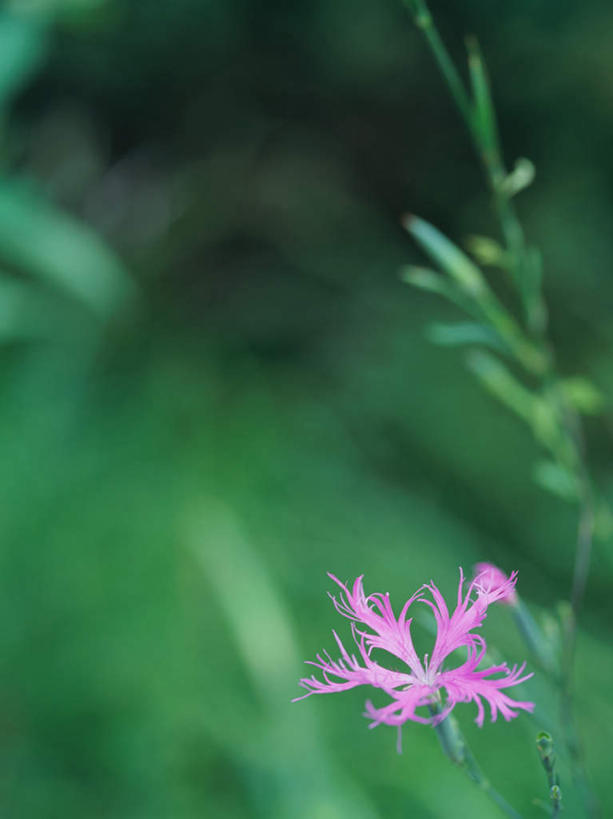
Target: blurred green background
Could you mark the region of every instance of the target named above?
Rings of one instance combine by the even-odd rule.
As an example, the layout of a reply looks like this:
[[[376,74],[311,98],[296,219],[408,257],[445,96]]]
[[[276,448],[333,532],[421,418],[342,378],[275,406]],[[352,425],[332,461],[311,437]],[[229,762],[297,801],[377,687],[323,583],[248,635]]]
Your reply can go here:
[[[415,211],[454,237],[496,231],[484,185],[465,133],[422,41],[397,0],[327,0],[251,3],[246,0],[13,0],[0,13],[0,495],[2,651],[1,704],[2,815],[11,819],[253,817],[310,819],[493,816],[496,810],[443,758],[432,730],[412,723],[404,729],[404,754],[396,755],[393,729],[366,730],[363,690],[291,704],[305,660],[332,643],[331,628],[350,636],[326,598],[328,570],[347,580],[364,571],[367,590],[390,591],[397,606],[430,577],[453,595],[459,566],[487,559],[520,571],[520,592],[536,614],[568,595],[574,550],[575,510],[536,487],[532,475],[537,449],[524,428],[486,395],[461,365],[462,353],[430,345],[423,332],[430,321],[456,318],[454,309],[399,282],[398,266],[421,259],[398,222],[403,211]],[[517,200],[528,234],[543,249],[552,333],[564,375],[588,374],[609,397],[613,394],[613,90],[613,7],[609,1],[432,2],[432,9],[458,57],[465,33],[477,34],[490,69],[507,159],[526,154],[537,167],[536,183]],[[576,703],[593,783],[610,815],[613,545],[602,538],[595,550],[579,645]],[[461,723],[492,780],[526,817],[545,815],[533,800],[547,797],[533,736],[556,712],[551,695],[537,675],[520,693],[538,701],[537,716],[475,728],[473,706],[458,709]],[[588,423],[588,451],[601,492],[613,496],[610,414]],[[527,656],[503,608],[489,617],[485,633],[511,663]],[[561,759],[568,816],[576,815],[573,788]],[[417,629],[417,642],[427,650],[428,632]]]

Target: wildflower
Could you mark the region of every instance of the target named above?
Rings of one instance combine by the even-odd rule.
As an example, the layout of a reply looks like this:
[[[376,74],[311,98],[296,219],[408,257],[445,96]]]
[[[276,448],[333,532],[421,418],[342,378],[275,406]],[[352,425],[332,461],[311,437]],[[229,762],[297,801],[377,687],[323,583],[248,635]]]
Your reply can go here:
[[[513,572],[509,577],[500,569],[494,565],[486,562],[482,562],[475,565],[475,572],[474,581],[480,594],[488,596],[489,602],[494,602],[494,598],[500,602],[515,606],[518,600],[515,588],[517,572]]]
[[[467,592],[463,594],[464,577],[461,568],[456,608],[451,615],[442,594],[433,582],[423,585],[404,605],[396,618],[388,594],[375,593],[365,597],[361,575],[356,579],[351,590],[333,575],[328,575],[343,590],[339,598],[330,595],[336,610],[352,622],[352,633],[360,655],[349,654],[337,634],[333,632],[341,657],[335,662],[326,651],[309,663],[322,671],[323,681],[314,676],[299,681],[308,692],[294,701],[316,694],[339,692],[364,684],[380,689],[392,699],[379,709],[367,700],[365,716],[371,719],[370,728],[383,723],[398,727],[408,720],[428,724],[439,724],[458,703],[474,701],[477,708],[476,724],[482,726],[484,719],[483,699],[489,704],[492,722],[500,712],[506,721],[518,716],[518,709],[533,711],[534,703],[512,700],[503,690],[519,684],[533,675],[524,673],[525,663],[510,669],[504,664],[478,669],[486,653],[485,639],[473,631],[481,626],[490,604],[512,594],[517,578],[517,571],[500,584],[490,584],[480,575],[470,583]],[[414,647],[410,631],[412,618],[406,618],[410,608],[416,602],[424,603],[432,609],[436,621],[437,633],[431,655],[420,659]],[[405,670],[393,670],[379,664],[372,655],[379,648],[405,663]],[[466,648],[466,660],[455,668],[444,662],[459,648]]]

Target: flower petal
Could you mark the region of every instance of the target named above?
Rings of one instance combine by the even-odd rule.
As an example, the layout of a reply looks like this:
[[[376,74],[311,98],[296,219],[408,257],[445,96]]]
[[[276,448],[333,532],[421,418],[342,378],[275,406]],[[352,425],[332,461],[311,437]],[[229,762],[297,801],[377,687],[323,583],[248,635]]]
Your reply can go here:
[[[411,619],[407,619],[406,615],[412,603],[421,597],[422,592],[421,588],[405,603],[398,618],[395,617],[388,594],[375,593],[366,597],[363,590],[362,575],[356,579],[351,590],[333,575],[329,574],[330,578],[345,592],[338,599],[332,595],[330,596],[337,611],[344,616],[369,628],[371,632],[358,630],[358,634],[362,636],[369,651],[375,648],[382,649],[394,655],[405,662],[416,676],[423,675],[423,667],[414,647],[410,631]]]
[[[535,703],[514,700],[501,690],[517,685],[532,677],[532,673],[522,675],[526,664],[508,669],[506,665],[495,666],[479,671],[474,669],[474,657],[459,668],[441,673],[438,678],[439,683],[445,688],[449,703],[467,702],[475,701],[478,711],[475,722],[481,727],[484,723],[484,711],[481,697],[485,698],[490,707],[491,721],[496,721],[499,711],[506,721],[518,716],[518,710],[533,711]],[[503,674],[502,677],[491,678],[493,674]]]
[[[297,697],[294,702],[315,693],[332,693],[350,689],[360,685],[368,685],[382,689],[392,695],[395,689],[401,686],[408,686],[415,681],[412,675],[388,669],[371,660],[364,644],[364,638],[356,641],[365,665],[361,666],[355,655],[349,655],[337,634],[333,632],[336,641],[341,652],[341,659],[334,661],[326,651],[323,655],[317,655],[316,661],[307,661],[308,664],[320,669],[323,673],[323,682],[315,676],[301,679],[298,684],[307,690],[307,694]]]

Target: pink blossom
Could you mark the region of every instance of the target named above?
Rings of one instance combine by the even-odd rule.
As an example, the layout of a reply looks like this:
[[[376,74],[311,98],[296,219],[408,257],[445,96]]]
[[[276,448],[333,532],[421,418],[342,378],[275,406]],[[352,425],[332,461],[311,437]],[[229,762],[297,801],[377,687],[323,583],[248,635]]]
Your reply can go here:
[[[360,685],[368,685],[381,690],[391,698],[387,704],[377,708],[368,700],[365,715],[371,719],[370,728],[382,723],[399,726],[408,720],[424,723],[438,724],[458,703],[474,701],[477,708],[476,723],[481,726],[484,720],[483,698],[489,704],[492,722],[500,712],[506,721],[518,716],[518,710],[532,711],[535,704],[511,699],[503,690],[522,683],[533,675],[524,673],[525,664],[510,668],[505,663],[478,669],[486,654],[485,639],[474,632],[483,622],[490,604],[513,593],[517,572],[504,579],[504,583],[489,584],[480,573],[471,583],[463,595],[464,577],[461,568],[456,607],[451,615],[441,593],[433,582],[424,585],[406,602],[396,618],[388,594],[375,593],[365,597],[361,575],[356,579],[351,590],[333,575],[328,575],[343,590],[339,598],[330,595],[336,610],[350,620],[358,656],[348,653],[337,634],[333,632],[341,657],[334,661],[326,651],[307,663],[321,670],[323,680],[313,676],[299,681],[308,692],[294,701],[316,694],[344,691]],[[434,613],[437,632],[431,655],[420,658],[414,647],[410,630],[412,619],[406,616],[415,602],[425,603]],[[402,661],[405,670],[393,670],[379,664],[372,656],[376,650],[382,650]],[[444,662],[459,648],[466,648],[466,660],[453,668]],[[426,706],[441,703],[440,713],[433,714]]]
[[[480,594],[488,597],[488,604],[495,600],[512,605],[517,605],[517,595],[515,589],[517,577],[517,572],[515,571],[508,577],[503,571],[494,565],[486,562],[482,562],[475,565],[475,570],[474,581]]]

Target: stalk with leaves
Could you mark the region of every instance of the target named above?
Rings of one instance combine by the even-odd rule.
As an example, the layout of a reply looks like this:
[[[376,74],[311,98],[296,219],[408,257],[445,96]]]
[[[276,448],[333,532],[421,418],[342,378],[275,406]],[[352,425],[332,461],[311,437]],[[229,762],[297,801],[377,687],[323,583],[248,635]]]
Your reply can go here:
[[[468,83],[464,80],[441,39],[425,0],[404,0],[406,7],[425,38],[466,127],[484,173],[500,227],[501,241],[477,235],[468,240],[467,254],[432,225],[415,216],[404,216],[403,225],[438,269],[410,266],[400,272],[405,282],[448,299],[466,314],[470,320],[454,324],[436,324],[431,330],[431,339],[445,345],[471,345],[466,364],[483,386],[527,425],[546,457],[536,466],[535,477],[543,487],[578,505],[578,521],[575,562],[569,605],[562,607],[562,657],[556,658],[535,620],[525,607],[514,612],[520,631],[542,667],[560,692],[560,721],[576,784],[581,790],[587,816],[596,817],[599,809],[588,783],[573,707],[573,673],[577,635],[577,624],[588,577],[596,517],[593,488],[586,461],[581,414],[597,412],[602,402],[598,390],[585,378],[563,378],[558,371],[553,348],[547,334],[547,311],[542,292],[542,264],[540,252],[528,243],[515,207],[514,196],[532,182],[535,168],[528,159],[518,159],[510,173],[504,164],[488,76],[480,50],[474,38],[467,39]],[[516,317],[495,294],[481,268],[493,265],[507,273],[522,308]],[[559,800],[553,804],[553,816],[559,812]]]

